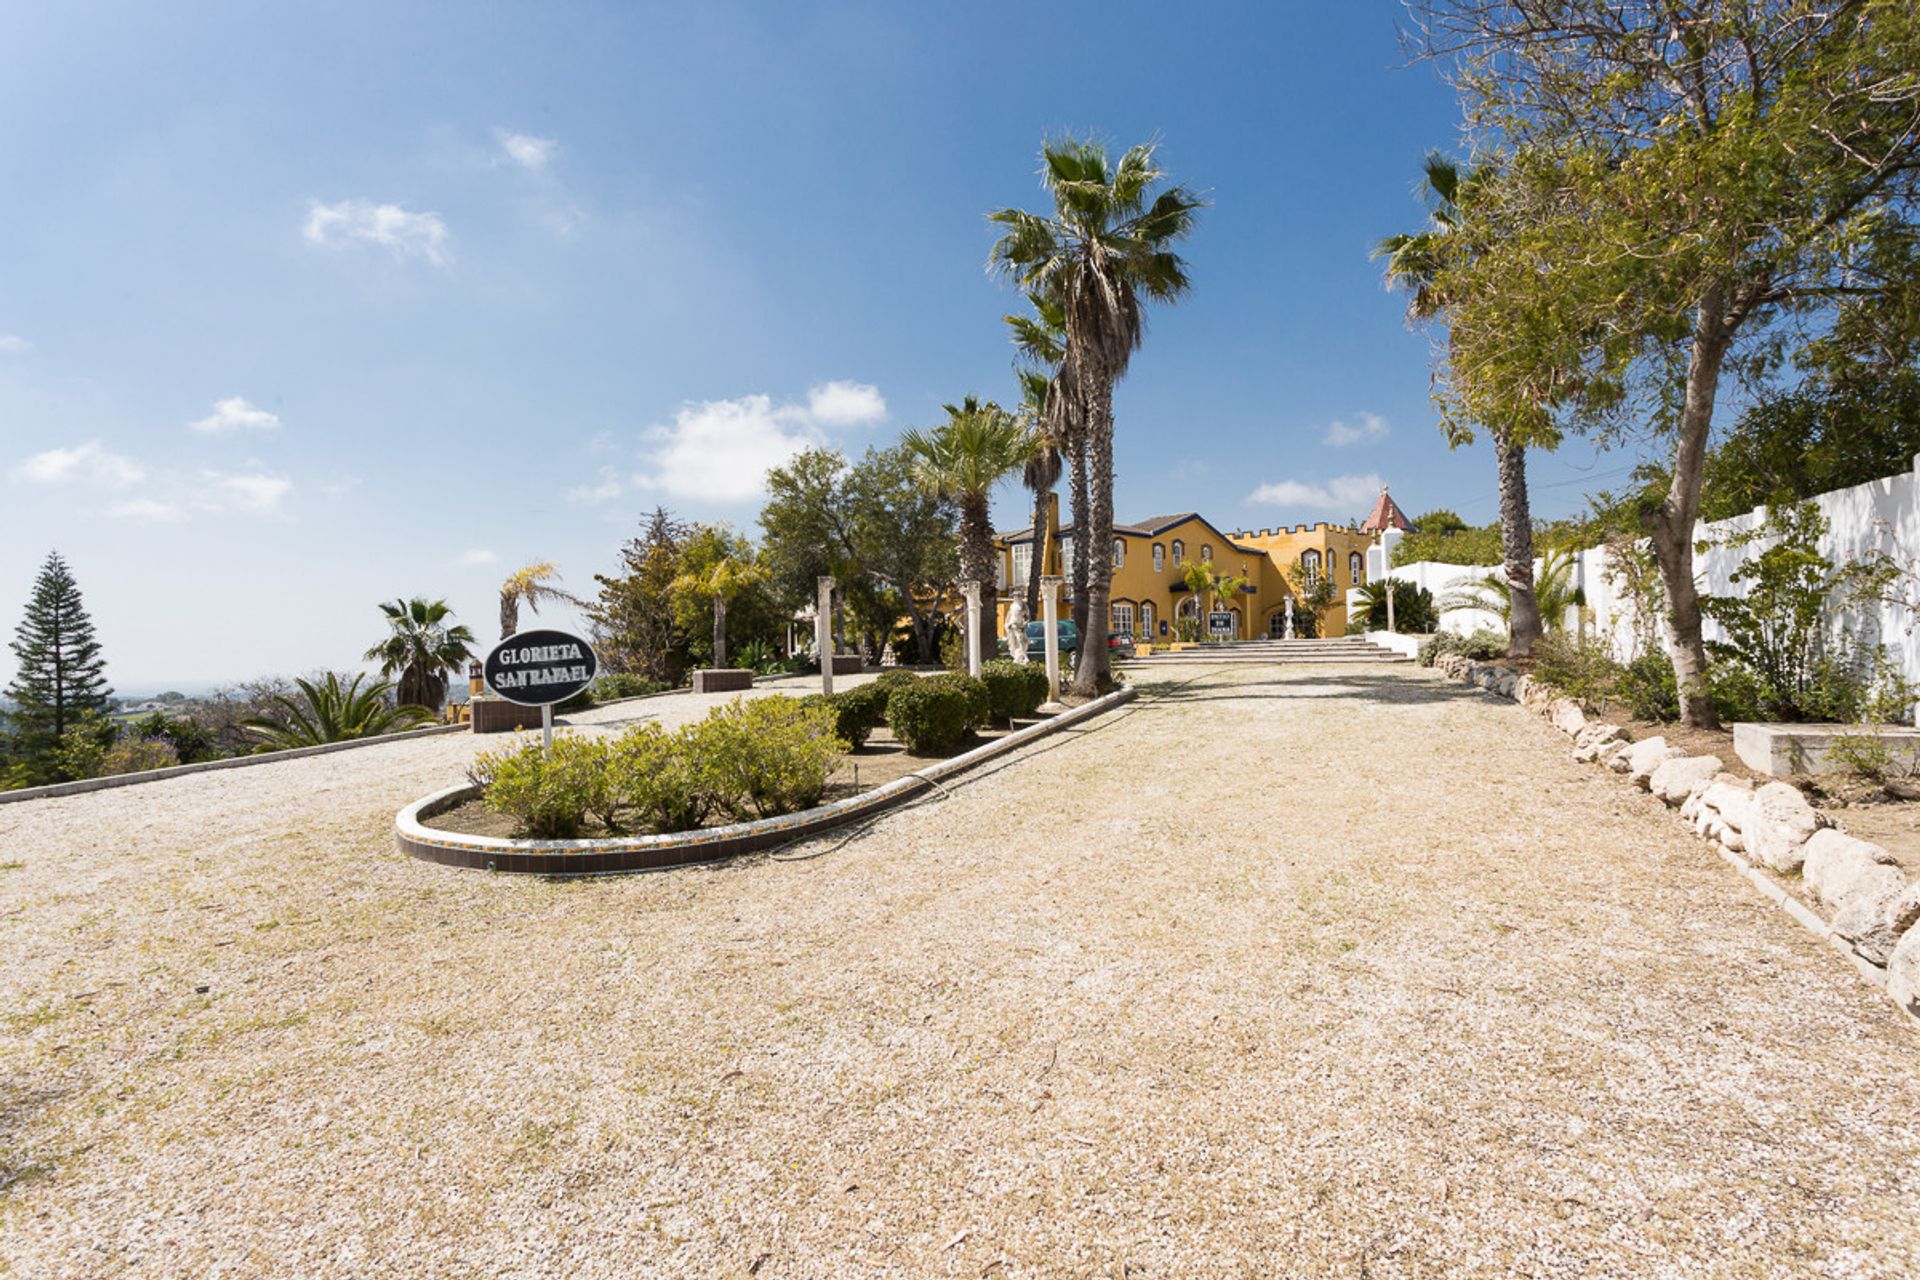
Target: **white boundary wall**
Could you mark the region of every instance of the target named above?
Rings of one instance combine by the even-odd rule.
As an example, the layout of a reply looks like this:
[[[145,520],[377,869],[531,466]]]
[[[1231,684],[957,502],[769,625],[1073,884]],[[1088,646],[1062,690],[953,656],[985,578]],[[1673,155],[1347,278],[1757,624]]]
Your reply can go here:
[[[1920,572],[1920,456],[1908,472],[1816,496],[1812,501],[1830,524],[1820,550],[1838,564],[1879,550]],[[1696,527],[1695,544],[1710,544],[1695,556],[1696,579],[1703,594],[1735,595],[1741,588],[1731,580],[1734,571],[1772,545],[1767,538],[1737,548],[1726,545],[1731,536],[1754,529],[1766,520],[1767,508]],[[1920,617],[1903,605],[1888,604],[1844,611],[1834,618],[1834,629],[1869,643],[1891,647],[1907,678],[1920,684]],[[1575,554],[1574,573],[1586,600],[1592,627],[1608,638],[1618,658],[1635,657],[1630,603],[1616,598],[1606,578],[1606,548],[1594,548]],[[1438,599],[1491,571],[1488,567],[1421,562],[1392,566],[1392,577],[1425,587]],[[1498,616],[1483,610],[1446,610],[1441,616],[1441,630],[1466,634],[1482,627],[1503,629]],[[1378,577],[1380,552],[1377,547],[1369,551],[1369,579]],[[1706,638],[1720,639],[1717,625],[1706,621]],[[1348,592],[1349,606],[1357,602],[1357,592]]]

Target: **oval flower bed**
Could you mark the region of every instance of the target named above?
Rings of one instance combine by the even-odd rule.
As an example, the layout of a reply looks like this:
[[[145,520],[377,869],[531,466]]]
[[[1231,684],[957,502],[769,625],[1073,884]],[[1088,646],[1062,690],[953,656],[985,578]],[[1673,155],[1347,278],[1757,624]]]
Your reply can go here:
[[[1014,719],[1031,715],[1045,693],[1044,674],[1012,664],[991,664],[985,681],[950,675],[918,679],[904,672],[830,697],[741,699],[676,732],[645,724],[613,739],[563,734],[547,756],[536,743],[485,754],[477,760],[467,783],[424,798],[399,814],[397,840],[402,851],[429,861],[494,870],[566,874],[654,869],[719,858],[773,845],[878,811],[916,795],[938,780],[1067,723],[1075,722],[1132,696],[1129,688],[1039,723],[1011,729]],[[1002,737],[969,747],[975,731],[996,718],[1010,725]],[[891,739],[846,756],[884,724]]]

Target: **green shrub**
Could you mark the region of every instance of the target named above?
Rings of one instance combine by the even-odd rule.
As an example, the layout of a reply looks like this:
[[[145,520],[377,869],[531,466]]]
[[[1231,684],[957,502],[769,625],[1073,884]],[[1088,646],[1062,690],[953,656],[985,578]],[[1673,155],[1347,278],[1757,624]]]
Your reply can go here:
[[[1534,648],[1534,678],[1592,711],[1602,711],[1616,692],[1622,669],[1603,640],[1596,637],[1582,639],[1565,633],[1551,632],[1537,641]]]
[[[135,773],[177,765],[182,762],[172,742],[163,737],[140,737],[136,738],[123,738],[110,747],[101,755],[93,776],[105,776]]]
[[[779,695],[749,700],[739,699],[714,711],[693,730],[693,739],[713,782],[718,801],[738,818],[769,818],[818,804],[832,769],[850,745],[835,733],[837,709]]]
[[[1504,634],[1483,627],[1469,635],[1444,632],[1434,634],[1421,643],[1417,655],[1419,665],[1431,667],[1441,656],[1456,654],[1478,661],[1488,661],[1505,656],[1508,646],[1508,639]]]
[[[977,679],[945,673],[893,689],[887,704],[887,722],[894,737],[913,753],[938,753],[955,746],[985,720],[986,686]]]
[[[1669,724],[1677,720],[1680,712],[1676,677],[1671,662],[1664,653],[1655,652],[1642,655],[1629,663],[1620,671],[1617,682],[1617,695],[1634,719]]]
[[[1013,718],[1031,716],[1047,698],[1047,679],[1043,666],[1017,663],[1010,660],[997,660],[982,664],[982,680],[988,691],[991,716],[996,720],[1011,723]]]
[[[964,672],[967,664],[965,633],[958,628],[944,634],[939,643],[939,658],[941,665],[951,672]]]
[[[919,677],[914,672],[897,668],[886,671],[874,680],[871,687],[883,689],[890,694],[892,690],[901,686],[914,683]]]
[[[655,832],[678,832],[698,829],[714,809],[718,799],[710,769],[692,733],[686,730],[668,732],[655,723],[645,723],[629,729],[609,746],[608,757],[611,786],[622,808],[630,811],[635,822]]]
[[[522,742],[517,734],[515,746],[481,754],[469,771],[470,778],[482,787],[485,807],[512,818],[523,834],[543,838],[576,838],[587,815],[592,815],[614,830],[619,800],[612,786],[605,742],[571,733],[556,736],[549,752],[537,741]]]

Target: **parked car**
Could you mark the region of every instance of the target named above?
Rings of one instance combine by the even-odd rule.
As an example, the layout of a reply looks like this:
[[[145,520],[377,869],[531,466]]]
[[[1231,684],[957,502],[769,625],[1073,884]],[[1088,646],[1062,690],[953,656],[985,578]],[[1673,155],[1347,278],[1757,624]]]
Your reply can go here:
[[[1134,639],[1132,633],[1116,630],[1108,633],[1108,649],[1110,657],[1132,658],[1135,654]]]
[[[1028,660],[1044,659],[1045,638],[1045,624],[1043,620],[1032,620],[1027,625]],[[1060,651],[1064,659],[1070,658],[1077,650],[1078,634],[1076,625],[1069,619],[1060,619],[1057,623]]]

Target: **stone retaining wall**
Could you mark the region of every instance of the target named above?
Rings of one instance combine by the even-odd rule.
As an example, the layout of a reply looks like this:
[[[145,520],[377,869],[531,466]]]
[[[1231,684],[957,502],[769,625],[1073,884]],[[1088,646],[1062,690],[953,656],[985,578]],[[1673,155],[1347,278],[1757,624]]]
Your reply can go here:
[[[1760,869],[1762,888],[1775,881],[1783,906],[1802,897],[1813,910],[1789,911],[1859,963],[1908,1013],[1920,1018],[1920,882],[1910,882],[1885,849],[1835,830],[1793,785],[1776,780],[1759,786],[1725,771],[1718,756],[1692,756],[1657,737],[1631,742],[1618,727],[1589,719],[1578,704],[1508,667],[1445,654],[1434,665],[1443,674],[1514,701],[1545,718],[1572,739],[1574,760],[1602,765],[1658,797],[1737,866]],[[1795,896],[1786,889],[1797,876],[1806,892]]]

